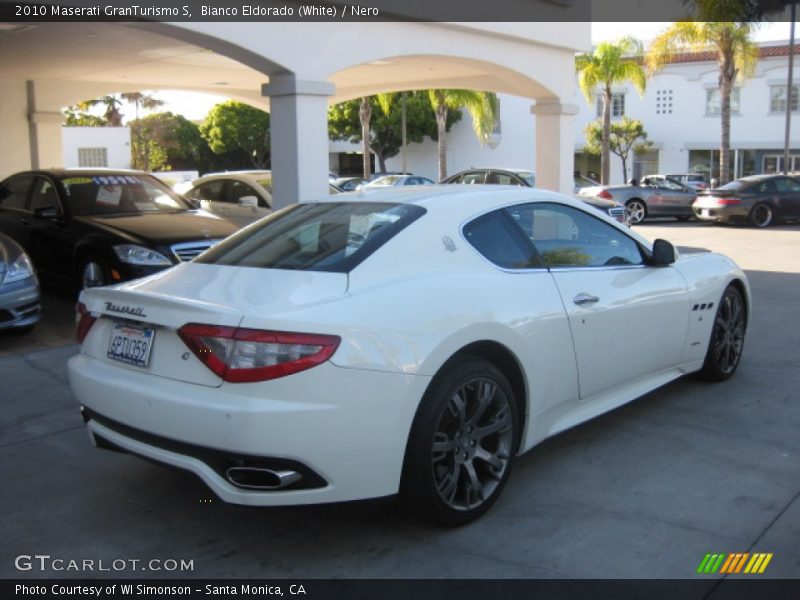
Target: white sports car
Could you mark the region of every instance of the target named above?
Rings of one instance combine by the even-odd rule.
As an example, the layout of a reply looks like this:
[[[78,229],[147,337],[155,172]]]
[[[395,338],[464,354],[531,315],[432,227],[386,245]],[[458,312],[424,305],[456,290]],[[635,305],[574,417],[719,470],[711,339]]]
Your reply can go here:
[[[225,502],[263,506],[334,502],[398,494],[418,512],[445,524],[464,524],[485,512],[501,494],[516,456],[557,433],[628,402],[684,374],[700,370],[709,379],[725,380],[735,372],[741,356],[751,301],[747,278],[729,258],[709,252],[681,255],[664,239],[651,243],[615,220],[575,199],[548,191],[515,187],[422,186],[371,194],[367,199],[352,194],[291,206],[238,232],[194,260],[141,280],[82,292],[77,336],[82,350],[69,361],[69,380],[94,443],[194,472]]]

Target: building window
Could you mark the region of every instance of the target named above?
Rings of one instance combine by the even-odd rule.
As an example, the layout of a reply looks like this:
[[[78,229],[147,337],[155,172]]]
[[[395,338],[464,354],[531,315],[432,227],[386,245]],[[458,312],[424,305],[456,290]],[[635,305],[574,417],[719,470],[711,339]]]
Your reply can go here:
[[[770,87],[770,112],[775,113],[785,113],[786,109],[786,85],[774,85]],[[798,86],[792,86],[791,103],[791,112],[800,112],[800,98],[798,92]]]
[[[611,100],[611,117],[622,117],[625,113],[625,93],[612,93]],[[596,110],[598,118],[603,116],[603,95],[596,95]]]
[[[107,154],[107,148],[102,147],[100,148],[78,148],[78,163],[79,167],[108,167]]]
[[[673,114],[673,89],[656,90],[656,114]]]
[[[720,91],[717,87],[716,89],[708,89],[706,99],[706,115],[711,115],[713,116],[721,114],[721,100]],[[739,114],[740,108],[740,88],[732,88],[730,96],[730,108],[731,114]]]

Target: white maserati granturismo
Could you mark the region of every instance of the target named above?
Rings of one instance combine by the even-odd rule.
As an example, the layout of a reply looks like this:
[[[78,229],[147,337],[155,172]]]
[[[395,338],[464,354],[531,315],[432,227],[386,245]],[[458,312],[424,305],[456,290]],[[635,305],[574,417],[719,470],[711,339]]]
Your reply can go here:
[[[666,240],[649,241],[589,205],[550,191],[492,186],[436,186],[346,195],[288,207],[234,234],[193,261],[140,280],[81,292],[77,336],[82,349],[69,363],[70,382],[94,444],[194,472],[225,502],[267,506],[345,501],[399,494],[415,511],[444,524],[461,524],[480,516],[499,498],[516,457],[546,438],[628,402],[680,376],[698,371],[711,380],[729,379],[739,364],[751,306],[747,277],[729,258],[709,252],[682,255]]]

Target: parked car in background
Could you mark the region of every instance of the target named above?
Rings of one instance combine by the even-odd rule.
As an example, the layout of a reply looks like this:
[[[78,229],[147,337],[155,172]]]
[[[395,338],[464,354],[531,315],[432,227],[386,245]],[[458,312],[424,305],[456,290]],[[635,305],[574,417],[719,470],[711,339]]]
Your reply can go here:
[[[40,303],[39,284],[33,263],[19,244],[9,237],[0,232],[0,330],[14,329],[21,330],[31,330],[40,319],[41,308]]]
[[[193,181],[191,188],[183,194],[194,206],[214,214],[240,227],[248,225],[272,212],[272,174],[270,170],[252,170],[250,171],[234,171],[208,174]],[[337,186],[329,182],[329,193],[334,194],[343,192]]]
[[[445,179],[442,183],[447,184],[481,184],[508,185],[524,187],[535,187],[535,176],[532,172],[523,170],[479,169],[472,169],[458,173]],[[609,215],[621,223],[630,226],[630,222],[624,206],[618,202],[603,198],[577,196],[578,199]],[[592,179],[582,178],[595,183]],[[578,179],[576,175],[576,185]]]
[[[410,175],[391,174],[383,176],[360,185],[355,189],[360,190],[378,189],[392,187],[426,185],[434,185],[433,181],[425,177]]]
[[[529,170],[521,169],[483,168],[474,168],[465,170],[450,176],[440,182],[444,184],[489,184],[512,185],[527,187],[535,187],[536,180],[534,172]]]
[[[709,183],[707,176],[705,174],[697,173],[688,173],[686,174],[667,174],[665,177],[699,191],[708,189]]]
[[[349,501],[398,494],[417,513],[446,525],[462,525],[483,515],[500,496],[518,456],[550,436],[627,403],[686,374],[698,371],[712,381],[732,378],[741,359],[751,300],[746,276],[731,259],[709,252],[681,256],[667,240],[649,241],[571,197],[536,189],[482,186],[419,186],[298,204],[237,233],[196,260],[142,282],[83,291],[80,298],[79,353],[69,360],[69,380],[91,438],[99,448],[111,448],[196,473],[222,501],[256,507]]]
[[[597,181],[588,177],[576,174],[574,176],[574,193],[578,193],[582,188],[591,187],[595,187],[601,184]]]
[[[71,280],[86,288],[143,277],[193,258],[236,230],[234,225],[207,212],[195,210],[183,199],[157,178],[141,171],[100,169],[53,169],[21,172],[0,182],[0,230],[21,245],[32,259],[39,273]]]
[[[586,187],[580,189],[579,194],[583,196],[595,196],[619,202],[625,206],[628,212],[631,224],[638,224],[650,217],[674,217],[680,220],[687,220],[693,216],[692,204],[697,195],[695,190],[661,176],[643,177],[642,182],[637,185],[628,184],[624,185]]]
[[[780,221],[800,219],[800,178],[783,175],[757,175],[738,179],[720,187],[699,194],[693,205],[694,214],[698,219],[723,223],[748,223],[756,227],[766,227]]]
[[[343,192],[354,191],[361,185],[367,182],[367,181],[360,177],[340,177],[331,181],[331,183]]]

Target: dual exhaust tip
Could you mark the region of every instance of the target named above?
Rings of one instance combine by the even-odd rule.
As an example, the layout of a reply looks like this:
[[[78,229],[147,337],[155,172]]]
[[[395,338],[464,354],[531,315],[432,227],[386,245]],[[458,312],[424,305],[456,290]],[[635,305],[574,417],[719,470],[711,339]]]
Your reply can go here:
[[[226,479],[233,485],[239,488],[251,490],[271,491],[283,489],[302,479],[302,474],[295,471],[287,470],[282,470],[278,471],[266,468],[254,467],[235,466],[227,469],[225,473]]]

